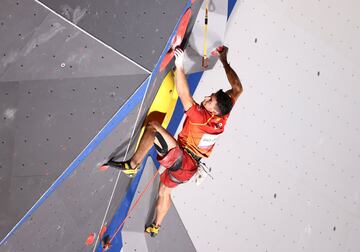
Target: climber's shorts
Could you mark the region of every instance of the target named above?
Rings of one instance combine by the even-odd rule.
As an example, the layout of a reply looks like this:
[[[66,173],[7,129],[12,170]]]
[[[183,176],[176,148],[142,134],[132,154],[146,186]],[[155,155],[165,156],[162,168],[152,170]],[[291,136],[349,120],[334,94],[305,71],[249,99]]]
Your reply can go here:
[[[160,164],[166,168],[164,172],[160,176],[160,180],[166,187],[173,188],[180,184],[187,182],[192,176],[196,173],[198,165],[196,161],[185,151],[181,147],[177,146],[168,151],[168,153],[164,156],[158,156],[157,158]]]

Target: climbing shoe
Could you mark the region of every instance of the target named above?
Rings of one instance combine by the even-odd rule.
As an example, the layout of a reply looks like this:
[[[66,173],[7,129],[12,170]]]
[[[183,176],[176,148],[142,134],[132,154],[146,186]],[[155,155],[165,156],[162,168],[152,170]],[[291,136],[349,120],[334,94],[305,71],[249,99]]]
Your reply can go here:
[[[130,164],[130,160],[121,162],[117,161],[115,161],[111,159],[105,164],[102,166],[107,166],[115,168],[121,170],[126,176],[130,177],[134,177],[136,174],[138,170],[138,167],[134,168],[132,168]]]
[[[111,246],[110,240],[111,240],[109,235],[105,235],[107,236],[103,237],[103,239],[101,240],[103,251],[107,251]]]
[[[157,227],[154,223],[152,224],[151,225],[146,227],[145,232],[149,234],[152,237],[156,237],[158,235],[160,227],[160,225],[158,226]]]

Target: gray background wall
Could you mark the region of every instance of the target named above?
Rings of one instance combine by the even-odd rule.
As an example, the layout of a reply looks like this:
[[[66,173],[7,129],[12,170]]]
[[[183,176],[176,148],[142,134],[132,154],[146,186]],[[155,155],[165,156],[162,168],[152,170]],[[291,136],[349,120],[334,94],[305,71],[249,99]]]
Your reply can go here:
[[[274,251],[278,252],[297,251],[324,251],[329,252],[360,251],[359,237],[360,197],[360,152],[359,87],[360,73],[358,68],[360,61],[359,2],[353,0],[341,1],[268,1],[256,0],[252,1],[241,1],[237,4],[231,24],[227,31],[225,40],[230,48],[229,60],[243,82],[244,91],[233,111],[224,134],[218,141],[213,154],[208,163],[213,169],[214,180],[207,180],[199,188],[193,182],[174,190],[174,203],[198,251]],[[205,73],[194,97],[199,101],[215,89],[227,87],[225,74],[219,62],[214,70]]]
[[[1,113],[0,128],[0,236],[0,251],[90,251],[93,247],[85,247],[84,241],[91,231],[97,233],[104,223],[109,223],[131,180],[113,169],[101,173],[98,168],[104,161],[114,156],[121,160],[133,153],[137,139],[143,120],[161,82],[152,83],[141,98],[101,144],[100,132],[113,123],[117,113],[144,81],[147,87],[150,71],[141,66],[153,69],[187,1],[110,1],[101,5],[86,2],[65,4],[66,0],[46,1],[53,9],[34,1],[22,0],[16,1],[2,0],[0,12],[0,51],[0,109]],[[74,167],[79,166],[20,227],[15,234],[9,237],[13,229],[32,208],[35,202],[40,202],[52,190],[48,187],[57,182],[60,175]],[[137,22],[123,25],[123,20],[128,21],[125,11],[132,17],[137,17]],[[99,15],[104,22],[92,23]],[[124,15],[115,16],[113,12],[124,11]],[[147,50],[151,55],[142,54],[142,49]],[[151,41],[147,41],[147,35],[151,36]],[[132,47],[125,41],[132,41]],[[137,10],[138,5],[145,10]]]

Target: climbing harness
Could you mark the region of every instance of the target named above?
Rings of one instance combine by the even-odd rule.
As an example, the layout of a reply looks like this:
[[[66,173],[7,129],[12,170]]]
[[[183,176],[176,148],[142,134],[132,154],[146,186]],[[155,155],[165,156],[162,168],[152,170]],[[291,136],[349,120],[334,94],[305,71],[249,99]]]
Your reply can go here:
[[[182,184],[188,182],[188,180],[185,181],[181,181],[174,176],[172,174],[170,170],[168,168],[167,170],[168,174],[171,181],[177,184]]]
[[[170,168],[166,169],[166,171],[171,181],[177,184],[182,184],[187,182],[190,180],[180,180],[173,175],[172,172],[176,171],[180,169],[181,169],[183,159],[181,155],[180,158],[178,158]],[[188,149],[186,148],[182,149],[191,156],[192,160],[193,158],[196,162],[198,166],[199,164],[199,163],[201,159],[202,158],[195,155],[195,154]]]
[[[199,163],[201,159],[202,158],[198,156],[193,153],[192,151],[185,147],[184,150],[198,163]]]

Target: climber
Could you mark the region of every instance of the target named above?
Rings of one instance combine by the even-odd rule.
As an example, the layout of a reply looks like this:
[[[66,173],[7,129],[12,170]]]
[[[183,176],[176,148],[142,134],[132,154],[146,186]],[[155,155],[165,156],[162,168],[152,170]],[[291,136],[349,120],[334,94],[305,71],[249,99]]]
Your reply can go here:
[[[230,84],[232,88],[224,92],[222,89],[205,97],[201,104],[196,103],[190,93],[183,65],[184,57],[184,52],[179,48],[175,50],[175,60],[176,72],[175,81],[178,94],[184,108],[186,116],[182,131],[178,134],[178,141],[159,123],[155,121],[149,122],[146,127],[137,149],[134,154],[129,160],[122,162],[111,160],[103,165],[120,169],[124,173],[129,176],[134,176],[137,172],[138,168],[150,149],[154,145],[158,154],[159,163],[167,169],[160,175],[160,182],[158,196],[156,204],[156,213],[154,222],[145,228],[145,232],[150,234],[153,237],[158,234],[161,224],[171,205],[171,192],[173,188],[188,181],[197,171],[199,162],[203,158],[207,158],[211,154],[217,138],[223,131],[230,112],[235,102],[243,90],[243,88],[239,78],[228,62],[227,58],[228,48],[224,46],[217,48],[216,53],[221,61]]]

